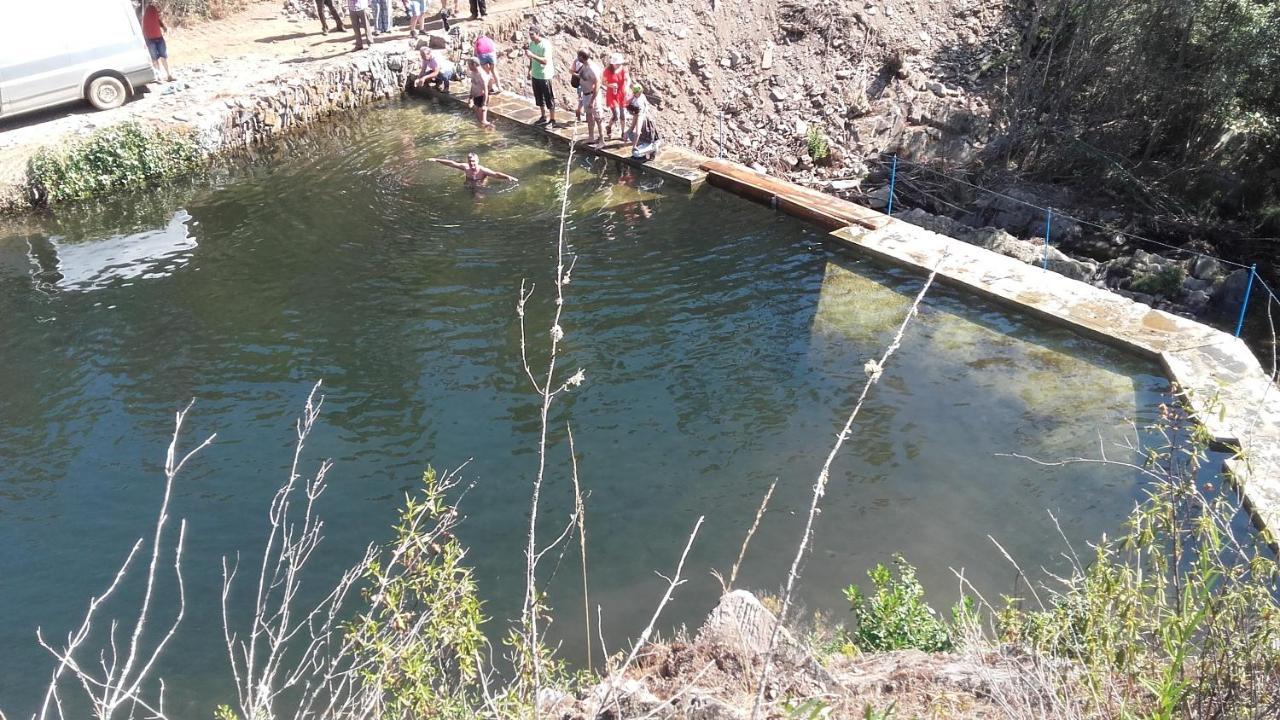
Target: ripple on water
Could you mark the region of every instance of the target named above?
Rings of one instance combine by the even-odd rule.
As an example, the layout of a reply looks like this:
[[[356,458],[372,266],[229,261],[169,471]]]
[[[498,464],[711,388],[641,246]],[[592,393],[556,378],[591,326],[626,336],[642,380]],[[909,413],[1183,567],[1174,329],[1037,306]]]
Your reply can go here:
[[[259,547],[266,502],[287,469],[293,417],[315,378],[325,378],[326,409],[304,465],[333,457],[332,485],[321,502],[329,538],[315,570],[331,574],[367,541],[387,536],[397,503],[427,466],[467,466],[464,535],[492,618],[518,613],[522,542],[540,413],[521,364],[516,302],[522,281],[537,288],[525,311],[531,363],[542,368],[550,319],[564,156],[541,140],[482,132],[462,118],[416,103],[377,110],[291,138],[208,185],[166,188],[60,214],[20,233],[0,233],[0,313],[7,325],[0,361],[0,579],[1,630],[0,696],[20,707],[32,699],[22,670],[48,664],[31,640],[33,627],[76,615],[150,518],[172,411],[196,396],[189,438],[220,435],[176,489],[174,514],[189,518],[189,623],[174,643],[170,698],[195,715],[228,698],[216,630],[218,557]],[[552,415],[552,467],[543,506],[551,533],[569,507],[564,426],[573,422],[593,544],[593,593],[619,638],[653,609],[653,570],[672,566],[697,515],[710,517],[690,562],[705,569],[730,564],[764,490],[777,477],[779,487],[743,570],[747,587],[776,587],[786,569],[814,475],[865,379],[863,363],[883,351],[921,280],[822,248],[819,232],[712,189],[689,195],[590,157],[574,157],[564,241],[574,264],[562,323],[561,370],[586,369],[587,383],[561,398]],[[997,456],[1014,449],[1054,457],[1088,453],[1165,397],[1155,369],[1084,340],[936,287],[860,416],[846,450],[837,460],[802,593],[812,609],[841,609],[839,589],[895,550],[907,552],[931,588],[954,588],[950,566],[997,593],[1007,587],[1006,565],[988,550],[990,531],[1028,567],[1052,566],[1059,549],[1044,542],[1044,512],[1052,508],[1073,540],[1090,540],[1122,519],[1138,486],[1132,474],[1041,468]],[[461,157],[474,148],[485,164],[522,178],[474,192],[431,156]],[[712,581],[696,574],[668,616],[672,625],[698,619],[715,593]],[[576,588],[561,574],[550,584],[553,602],[566,603]],[[564,653],[575,660],[583,639],[563,627]]]

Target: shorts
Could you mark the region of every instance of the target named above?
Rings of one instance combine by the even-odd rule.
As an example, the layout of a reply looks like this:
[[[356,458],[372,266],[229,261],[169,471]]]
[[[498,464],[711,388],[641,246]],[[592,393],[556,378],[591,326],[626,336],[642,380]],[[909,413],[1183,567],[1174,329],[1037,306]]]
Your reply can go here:
[[[150,56],[153,61],[162,58],[167,58],[167,47],[164,37],[158,38],[150,38],[146,39],[146,43]]]
[[[554,93],[552,87],[551,80],[534,78],[532,81],[535,104],[540,108],[554,109]]]
[[[475,56],[481,65],[485,65],[496,66],[496,53],[480,53]]]
[[[473,96],[471,99],[473,106],[477,108],[481,108],[485,106],[486,100],[486,96],[482,95],[477,96]]]
[[[425,6],[423,0],[408,0],[405,5],[407,12],[411,18],[421,15],[425,12]]]

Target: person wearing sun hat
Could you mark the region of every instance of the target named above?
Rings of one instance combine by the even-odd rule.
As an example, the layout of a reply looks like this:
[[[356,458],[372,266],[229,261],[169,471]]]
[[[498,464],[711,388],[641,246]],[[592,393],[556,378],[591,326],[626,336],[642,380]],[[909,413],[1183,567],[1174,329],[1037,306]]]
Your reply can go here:
[[[608,57],[608,64],[603,73],[604,94],[606,107],[609,115],[604,135],[606,139],[611,138],[615,122],[618,126],[620,134],[625,126],[624,108],[629,97],[630,80],[624,55],[615,52]]]

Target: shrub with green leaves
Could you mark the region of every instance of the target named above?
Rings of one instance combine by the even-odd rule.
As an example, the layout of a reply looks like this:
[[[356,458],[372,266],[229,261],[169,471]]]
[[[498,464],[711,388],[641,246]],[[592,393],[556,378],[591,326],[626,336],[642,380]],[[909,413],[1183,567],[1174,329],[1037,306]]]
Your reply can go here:
[[[1085,677],[1098,711],[1108,716],[1155,718],[1280,718],[1280,569],[1273,555],[1246,526],[1237,495],[1202,482],[1198,473],[1208,460],[1209,434],[1180,407],[1163,407],[1138,470],[1146,482],[1145,499],[1134,511],[1121,538],[1100,542],[1087,565],[1078,561],[1044,608],[1023,610],[1018,599],[1009,599],[998,620],[1004,639],[1042,654],[1069,659],[1086,670]]]
[[[96,131],[83,140],[63,146],[42,148],[28,161],[27,182],[44,202],[52,202],[87,198],[117,189],[136,188],[164,179],[185,175],[198,169],[202,161],[194,139],[187,132],[146,128],[135,122],[123,122]]]
[[[479,662],[488,645],[481,627],[484,620],[471,567],[464,564],[465,550],[452,532],[458,515],[449,503],[433,469],[424,474],[422,493],[406,498],[394,538],[384,556],[369,564],[364,595],[369,608],[348,625],[347,633],[364,685],[380,699],[380,718],[471,718],[477,703]]]
[[[806,149],[811,159],[815,162],[820,162],[826,159],[829,154],[829,146],[828,141],[824,133],[816,127],[811,126],[807,132],[806,137]]]
[[[874,588],[874,594],[866,595],[855,585],[851,585],[843,591],[851,606],[854,622],[850,637],[853,644],[862,651],[881,651],[905,649],[916,649],[933,652],[951,650],[954,644],[948,626],[925,601],[923,588],[916,577],[916,569],[899,555],[894,555],[893,562],[897,575],[883,564],[877,564],[868,574]]]
[[[1151,295],[1166,296],[1176,296],[1181,290],[1182,284],[1185,279],[1185,271],[1179,266],[1174,266],[1155,272],[1137,274],[1130,283],[1130,290]]]

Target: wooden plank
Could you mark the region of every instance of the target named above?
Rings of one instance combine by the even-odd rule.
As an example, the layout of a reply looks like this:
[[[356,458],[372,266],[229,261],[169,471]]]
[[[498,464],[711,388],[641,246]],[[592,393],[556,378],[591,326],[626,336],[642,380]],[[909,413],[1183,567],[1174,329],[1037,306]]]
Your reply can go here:
[[[855,225],[872,230],[882,228],[888,220],[887,216],[852,202],[760,173],[740,164],[724,160],[709,159],[700,166],[707,174],[707,181],[711,184],[777,208],[830,230]]]

